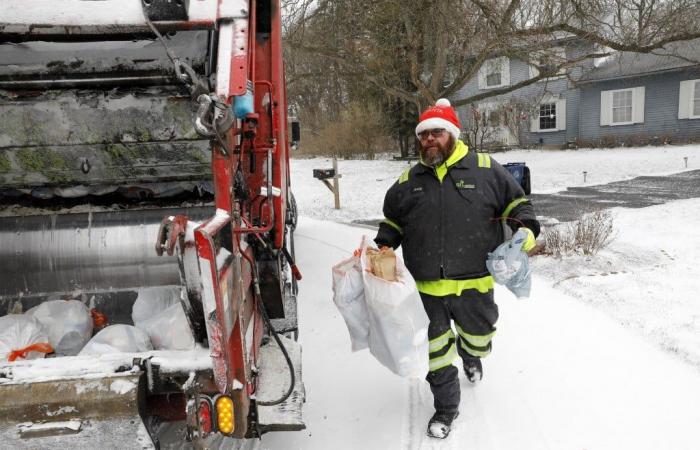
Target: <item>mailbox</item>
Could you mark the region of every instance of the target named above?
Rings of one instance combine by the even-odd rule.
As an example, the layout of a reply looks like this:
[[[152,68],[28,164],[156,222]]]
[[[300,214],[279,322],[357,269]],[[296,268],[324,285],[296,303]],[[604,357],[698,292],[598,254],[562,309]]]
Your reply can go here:
[[[321,180],[333,178],[335,177],[335,170],[333,169],[313,169],[313,174],[314,178]]]

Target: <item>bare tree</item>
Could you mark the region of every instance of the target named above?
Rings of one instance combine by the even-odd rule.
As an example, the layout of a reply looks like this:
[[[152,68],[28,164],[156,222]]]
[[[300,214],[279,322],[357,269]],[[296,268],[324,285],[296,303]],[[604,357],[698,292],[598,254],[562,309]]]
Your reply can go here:
[[[538,75],[522,82],[483,94],[491,96],[511,91],[550,76],[565,67],[578,64],[582,60],[606,55],[613,51],[650,52],[672,42],[700,38],[699,8],[696,0],[446,0],[439,1],[417,0],[409,6],[402,0],[324,0],[302,22],[319,22],[330,14],[343,14],[326,22],[326,31],[340,34],[340,40],[291,41],[291,46],[340,62],[348,74],[357,75],[390,95],[423,105],[454,93],[476,74],[486,61],[496,55],[511,56],[538,65],[540,58],[535,52],[546,52],[549,43],[565,35],[575,36],[607,50],[583,55],[573,60],[565,60],[554,66],[543,67]],[[398,78],[409,80],[409,86],[405,87],[396,82]],[[466,98],[461,101],[467,104],[480,98]],[[308,0],[298,0],[306,5],[308,12]]]
[[[403,0],[287,0],[292,12],[287,38],[295,57],[312,56],[308,70],[299,73],[325,80],[318,87],[338,90],[331,103],[343,96],[373,98],[383,97],[385,106],[397,101],[412,106],[403,110],[418,111],[442,97],[454,97],[467,81],[476,77],[488,61],[501,56],[522,60],[536,68],[532,76],[519,82],[458,99],[454,106],[467,105],[519,89],[573,68],[592,58],[608,56],[615,51],[627,51],[644,53],[664,51],[666,44],[700,38],[700,14],[697,0],[440,0],[415,0],[409,4]],[[554,43],[564,38],[575,38],[589,44],[589,51],[572,58],[559,58]]]

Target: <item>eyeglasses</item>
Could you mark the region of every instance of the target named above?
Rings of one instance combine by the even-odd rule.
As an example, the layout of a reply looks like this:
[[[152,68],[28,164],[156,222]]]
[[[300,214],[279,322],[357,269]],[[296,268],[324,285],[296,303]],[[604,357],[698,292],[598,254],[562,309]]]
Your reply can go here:
[[[418,133],[418,137],[422,140],[423,140],[427,139],[431,134],[433,138],[437,138],[441,137],[445,131],[445,129],[443,128],[435,128],[437,129],[432,129],[421,131],[423,132]]]

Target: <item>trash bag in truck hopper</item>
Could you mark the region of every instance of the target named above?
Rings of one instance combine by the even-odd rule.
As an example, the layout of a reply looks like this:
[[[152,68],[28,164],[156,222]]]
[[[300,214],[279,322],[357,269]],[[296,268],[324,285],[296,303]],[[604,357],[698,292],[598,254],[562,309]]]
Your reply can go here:
[[[181,288],[176,286],[168,286],[166,287],[153,287],[140,289],[132,310],[132,318],[134,325],[147,333],[154,348],[158,350],[189,350],[194,348],[195,340],[180,300]]]
[[[154,349],[147,334],[143,331],[133,326],[129,325],[118,324],[106,327],[95,335],[85,346],[78,355],[98,355],[114,353],[131,353],[144,352]]]
[[[0,318],[0,361],[13,361],[17,359],[30,359],[43,358],[46,353],[51,353],[53,350],[49,343],[49,336],[42,324],[34,317],[22,314],[10,314]]]
[[[69,356],[77,355],[92,336],[93,328],[93,320],[87,306],[79,300],[53,300],[42,303],[28,310],[26,314],[34,317],[40,321],[48,333],[49,342],[55,351],[56,355]]]

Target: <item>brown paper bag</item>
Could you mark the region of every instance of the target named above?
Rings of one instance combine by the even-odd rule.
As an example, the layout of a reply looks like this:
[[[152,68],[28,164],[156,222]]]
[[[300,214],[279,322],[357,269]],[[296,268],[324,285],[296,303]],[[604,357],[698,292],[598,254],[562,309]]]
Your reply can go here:
[[[392,248],[387,248],[380,250],[376,250],[368,247],[367,254],[370,262],[370,266],[373,274],[378,277],[388,281],[397,281],[396,274],[396,256]]]

